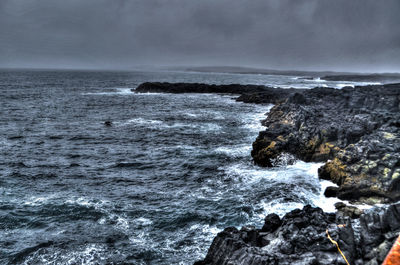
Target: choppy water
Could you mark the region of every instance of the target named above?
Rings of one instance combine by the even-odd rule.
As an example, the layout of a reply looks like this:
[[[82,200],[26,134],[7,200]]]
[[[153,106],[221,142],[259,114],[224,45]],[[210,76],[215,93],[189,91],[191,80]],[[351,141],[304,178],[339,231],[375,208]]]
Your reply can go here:
[[[25,264],[189,264],[204,257],[214,235],[224,227],[251,224],[260,226],[266,214],[274,212],[281,214],[308,203],[332,209],[332,202],[321,196],[321,185],[317,178],[318,164],[298,162],[294,165],[265,170],[253,165],[250,156],[251,145],[261,128],[260,121],[272,106],[237,103],[229,95],[193,94],[135,94],[129,90],[146,81],[151,81],[261,84],[288,87],[313,87],[317,82],[282,76],[240,75],[160,72],[91,72],[36,71],[1,71],[0,79],[0,264]],[[113,120],[113,127],[107,127],[102,124],[107,120]],[[340,82],[325,82],[330,86],[341,86]]]

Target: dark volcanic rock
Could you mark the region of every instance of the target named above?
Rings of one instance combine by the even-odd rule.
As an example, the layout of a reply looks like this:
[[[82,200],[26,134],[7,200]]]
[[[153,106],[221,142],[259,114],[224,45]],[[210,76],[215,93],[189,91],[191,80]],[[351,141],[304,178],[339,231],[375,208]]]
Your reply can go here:
[[[132,89],[133,92],[142,93],[154,92],[159,93],[220,93],[222,94],[227,93],[240,95],[236,100],[248,103],[273,103],[275,104],[283,101],[292,94],[300,90],[292,89],[283,89],[254,85],[243,85],[237,84],[221,85],[194,83],[168,83],[149,82],[139,85],[136,89]]]
[[[337,210],[337,215],[342,216],[347,216],[354,219],[357,218],[361,217],[360,216],[363,212],[363,210],[357,209],[359,208],[353,206],[349,206],[342,202],[337,202],[339,203],[335,203],[335,207]]]
[[[351,264],[381,264],[400,231],[400,204],[390,206],[386,209],[382,209],[364,214],[358,219],[352,220],[350,218],[339,215],[325,213],[319,208],[313,208],[307,205],[301,210],[297,209],[287,214],[283,217],[279,226],[269,231],[265,231],[265,229],[243,228],[239,230],[233,227],[227,228],[216,236],[204,260],[194,264],[248,265],[269,264],[322,264],[345,264],[335,245],[328,239],[326,231],[335,240],[346,257]],[[277,217],[265,218],[268,223]]]
[[[266,216],[264,225],[261,230],[263,232],[273,232],[280,226],[282,222],[277,214],[268,214],[270,215]]]
[[[337,197],[338,190],[339,190],[338,188],[333,186],[330,186],[326,188],[324,194],[327,197]]]
[[[400,199],[400,83],[391,85],[345,88],[341,90],[326,88],[316,88],[291,94],[287,100],[274,106],[263,123],[268,129],[260,133],[253,145],[252,155],[256,164],[263,166],[273,166],[273,161],[283,153],[289,153],[305,161],[329,161],[318,171],[321,178],[330,180],[339,185],[339,189],[335,192],[339,198],[350,200],[361,200],[368,197],[370,203],[385,200],[393,201]],[[331,189],[327,194],[333,194]]]

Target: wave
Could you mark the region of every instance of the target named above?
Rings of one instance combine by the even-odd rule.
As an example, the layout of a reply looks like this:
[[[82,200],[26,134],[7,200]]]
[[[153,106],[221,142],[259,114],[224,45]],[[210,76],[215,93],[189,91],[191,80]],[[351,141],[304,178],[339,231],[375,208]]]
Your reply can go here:
[[[55,243],[52,241],[46,241],[48,242],[43,242],[36,245],[35,246],[26,248],[15,255],[11,263],[18,263],[25,259],[24,264],[31,264],[29,259],[30,258],[24,259],[32,253],[38,252],[37,251],[51,246]]]
[[[69,249],[63,249],[60,245],[59,247],[51,246],[52,244],[42,244],[32,250],[30,255],[26,257],[22,264],[86,264],[98,264],[99,260],[105,262],[99,264],[105,264],[109,255],[109,250],[105,244],[95,243],[90,243],[80,246],[76,249],[71,250]],[[44,249],[45,246],[48,249]]]
[[[131,119],[124,122],[120,122],[120,126],[132,124],[145,125],[159,125],[163,123],[163,122],[159,120],[155,120],[140,118],[133,118],[135,119]]]
[[[109,88],[108,91],[98,92],[90,92],[82,93],[82,95],[131,95],[135,93],[131,90],[135,88]]]
[[[132,124],[134,124],[157,130],[166,129],[182,128],[183,129],[197,129],[200,131],[205,132],[214,131],[218,131],[222,129],[222,127],[216,123],[197,123],[179,122],[171,123],[159,120],[148,119],[140,118],[135,118],[122,122],[116,122],[117,125],[122,126],[126,126]]]
[[[77,205],[82,206],[86,208],[93,208],[98,212],[102,213],[103,217],[102,217],[96,222],[103,225],[106,224],[111,225],[125,233],[130,230],[130,223],[127,217],[123,214],[117,214],[113,212],[114,204],[112,201],[101,199],[103,200],[95,199],[91,199],[83,197],[77,197],[70,199],[66,200],[64,203],[68,205]]]
[[[45,197],[41,196],[32,196],[26,199],[25,200],[23,204],[23,205],[30,206],[37,206],[45,204],[49,202],[49,200],[56,198],[56,195],[54,194],[52,194]]]
[[[289,211],[297,208],[301,208],[308,203],[321,208],[327,212],[335,212],[334,204],[342,200],[335,198],[326,198],[323,194],[327,185],[333,185],[329,182],[320,181],[318,177],[318,169],[323,163],[307,163],[302,161],[298,161],[294,164],[275,168],[264,169],[253,165],[241,163],[232,164],[218,169],[222,170],[232,179],[237,182],[237,185],[241,186],[245,185],[244,189],[251,189],[254,185],[262,187],[267,190],[272,189],[280,189],[284,192],[287,188],[288,196],[294,196],[290,200],[282,193],[280,196],[276,195],[276,198],[272,201],[269,199],[263,202],[264,212],[259,216],[276,211],[279,215],[283,215]]]
[[[234,158],[243,157],[248,157],[251,151],[251,146],[248,144],[243,144],[245,145],[231,146],[225,146],[219,147],[214,149],[214,152],[221,154],[224,154],[230,157],[236,157]]]
[[[148,226],[154,224],[152,223],[154,222],[149,219],[142,217],[138,218],[137,218],[132,221],[138,225],[143,226]]]

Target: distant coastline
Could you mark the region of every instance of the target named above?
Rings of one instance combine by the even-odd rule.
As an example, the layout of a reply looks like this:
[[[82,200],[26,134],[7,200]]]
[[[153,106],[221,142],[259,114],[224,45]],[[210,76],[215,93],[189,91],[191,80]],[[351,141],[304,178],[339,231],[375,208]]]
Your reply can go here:
[[[219,73],[246,74],[278,75],[283,75],[296,76],[308,78],[312,79],[321,78],[322,80],[337,81],[346,81],[369,82],[392,83],[396,82],[400,82],[400,73],[365,73],[347,72],[325,71],[310,71],[288,70],[280,70],[266,69],[246,67],[226,66],[197,66],[195,67],[179,67],[167,68],[167,69],[184,71],[201,72],[210,73],[214,72]]]

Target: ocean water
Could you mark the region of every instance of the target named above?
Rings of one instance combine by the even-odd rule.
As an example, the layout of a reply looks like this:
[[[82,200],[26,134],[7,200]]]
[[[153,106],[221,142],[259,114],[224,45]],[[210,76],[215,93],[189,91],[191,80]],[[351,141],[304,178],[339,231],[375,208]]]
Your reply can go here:
[[[273,86],[310,88],[319,85],[342,87],[342,83],[302,80],[287,76],[243,75],[169,72],[4,71],[0,71],[0,264],[190,264],[204,257],[213,237],[226,226],[262,225],[264,216],[274,212],[280,215],[309,203],[332,211],[335,199],[326,199],[321,194],[328,183],[319,181],[317,175],[318,164],[298,161],[293,165],[283,165],[270,169],[253,166],[250,154],[252,142],[263,128],[260,123],[272,106],[240,103],[233,100],[234,95],[196,94],[137,94],[130,91],[144,81],[151,81],[260,84]],[[103,126],[106,119],[114,122],[112,127]]]

